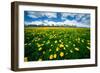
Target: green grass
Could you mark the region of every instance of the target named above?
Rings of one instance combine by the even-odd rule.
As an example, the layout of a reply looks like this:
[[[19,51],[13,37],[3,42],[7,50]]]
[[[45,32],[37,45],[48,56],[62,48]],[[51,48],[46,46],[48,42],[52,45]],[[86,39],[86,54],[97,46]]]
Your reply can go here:
[[[34,27],[36,28],[29,27],[25,27],[24,32],[25,33],[24,37],[25,39],[24,44],[25,50],[24,52],[25,56],[24,54],[25,61],[34,61],[55,60],[63,60],[67,59],[65,60],[72,59],[83,59],[90,58],[90,29],[88,28],[72,28],[56,27]]]

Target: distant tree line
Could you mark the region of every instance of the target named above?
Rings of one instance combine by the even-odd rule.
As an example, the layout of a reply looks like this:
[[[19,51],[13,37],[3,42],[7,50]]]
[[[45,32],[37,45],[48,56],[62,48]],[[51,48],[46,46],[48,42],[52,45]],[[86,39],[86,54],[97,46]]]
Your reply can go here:
[[[49,25],[43,25],[45,24],[38,25],[32,24],[34,25],[31,24],[29,25],[23,25],[26,27],[78,27],[75,25],[65,25],[67,24],[61,25],[53,25],[55,24]]]

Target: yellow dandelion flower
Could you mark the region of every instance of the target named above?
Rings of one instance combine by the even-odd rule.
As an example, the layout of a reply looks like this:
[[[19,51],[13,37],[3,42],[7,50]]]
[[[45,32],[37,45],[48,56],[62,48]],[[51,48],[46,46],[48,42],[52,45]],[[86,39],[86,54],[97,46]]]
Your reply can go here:
[[[90,47],[87,46],[87,49],[90,50]]]
[[[54,42],[57,43],[57,40]]]
[[[87,40],[87,42],[90,42],[90,40]]]
[[[46,44],[49,44],[50,43],[49,39]]]
[[[62,52],[60,52],[60,56],[63,57],[64,55],[64,53]]]
[[[79,51],[79,48],[75,48],[76,51]]]
[[[52,43],[51,46],[53,46]]]
[[[59,47],[62,48],[65,46],[62,44],[60,44]]]
[[[71,51],[70,49],[70,53],[73,53],[72,49]]]
[[[53,50],[49,49],[49,52]]]
[[[45,41],[42,42],[45,43]]]
[[[80,41],[80,38],[76,39],[79,41]]]
[[[38,43],[37,42],[37,47],[41,47],[42,46]]]
[[[59,51],[59,48],[57,46],[56,51]]]
[[[37,50],[41,51],[43,49],[41,47]]]
[[[90,43],[86,43],[89,45],[90,45]]]
[[[68,45],[64,45],[67,47],[68,47]]]
[[[63,42],[60,43],[63,44]]]
[[[54,58],[58,57],[57,56],[57,54],[54,54]]]
[[[67,52],[66,55],[68,54]]]
[[[66,50],[65,46],[63,49]]]
[[[72,45],[75,47],[75,44]]]
[[[42,61],[42,58],[39,58],[38,61]]]
[[[58,41],[61,42],[61,40]]]
[[[79,39],[74,39],[77,41]]]
[[[27,44],[30,45],[31,45],[31,43]]]
[[[45,54],[45,51],[43,51],[43,54]]]
[[[42,47],[44,44],[41,44]]]
[[[80,40],[82,41],[83,44],[84,42],[84,40]]]
[[[27,44],[28,43],[24,44],[26,47]]]
[[[49,59],[53,59],[53,55],[51,55],[50,54]]]

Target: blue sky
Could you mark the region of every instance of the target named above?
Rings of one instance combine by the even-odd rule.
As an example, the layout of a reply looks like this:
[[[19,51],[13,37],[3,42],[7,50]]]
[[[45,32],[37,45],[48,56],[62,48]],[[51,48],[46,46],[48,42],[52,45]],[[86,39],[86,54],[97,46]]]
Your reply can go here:
[[[53,12],[39,11],[24,11],[24,24],[27,25],[42,25],[42,24],[51,26],[52,24],[60,26],[61,25],[65,25],[63,24],[67,25],[71,25],[70,26],[74,25],[78,27],[90,27],[90,14],[82,13],[77,13],[63,12]]]

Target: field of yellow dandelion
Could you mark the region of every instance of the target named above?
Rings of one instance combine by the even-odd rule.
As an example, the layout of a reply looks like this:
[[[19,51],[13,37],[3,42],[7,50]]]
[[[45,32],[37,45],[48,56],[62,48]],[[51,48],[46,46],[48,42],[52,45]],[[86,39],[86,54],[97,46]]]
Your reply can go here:
[[[24,45],[25,49],[24,54],[25,54],[24,56],[24,60],[25,62],[32,61],[37,61],[54,60],[61,60],[78,59],[83,59],[90,58],[90,29],[88,28],[68,28],[60,27],[62,28],[58,27],[32,27],[34,28],[30,27],[31,28],[26,27],[24,31],[25,32],[24,39],[25,37]]]

